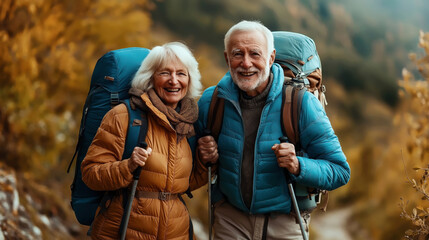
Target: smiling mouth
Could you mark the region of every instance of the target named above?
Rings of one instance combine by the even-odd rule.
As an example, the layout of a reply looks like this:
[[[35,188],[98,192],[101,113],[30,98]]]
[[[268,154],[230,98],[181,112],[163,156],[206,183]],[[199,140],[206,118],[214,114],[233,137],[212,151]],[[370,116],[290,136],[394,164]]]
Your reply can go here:
[[[167,92],[170,92],[174,93],[175,92],[179,92],[180,90],[180,88],[164,88]]]
[[[239,72],[240,75],[247,77],[252,76],[256,74],[256,72]]]

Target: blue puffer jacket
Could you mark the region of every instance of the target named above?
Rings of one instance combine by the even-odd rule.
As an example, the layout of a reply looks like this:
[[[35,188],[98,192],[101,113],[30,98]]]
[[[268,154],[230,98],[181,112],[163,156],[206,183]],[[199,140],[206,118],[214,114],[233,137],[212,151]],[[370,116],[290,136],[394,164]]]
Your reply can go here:
[[[225,104],[223,125],[218,140],[219,161],[218,168],[218,185],[221,192],[231,204],[245,212],[255,214],[273,212],[289,213],[291,209],[291,201],[283,169],[278,166],[275,154],[271,148],[274,144],[279,143],[279,139],[282,135],[281,124],[282,85],[284,81],[283,71],[279,65],[273,64],[271,70],[273,74],[273,83],[262,112],[254,150],[254,170],[253,195],[250,210],[244,204],[241,192],[241,167],[244,138],[244,132],[239,99],[239,88],[233,83],[229,71],[218,84],[218,96],[226,99]],[[332,128],[328,118],[319,102],[312,94],[307,92],[303,97],[301,114],[299,124],[302,149],[306,152],[305,157],[298,157],[300,165],[300,175],[292,178],[295,182],[306,186],[327,190],[332,190],[346,184],[350,177],[350,169],[340,145],[339,141]],[[209,87],[203,94],[199,101],[199,119],[196,124],[197,139],[201,136],[202,131],[206,127],[208,111],[214,87]]]

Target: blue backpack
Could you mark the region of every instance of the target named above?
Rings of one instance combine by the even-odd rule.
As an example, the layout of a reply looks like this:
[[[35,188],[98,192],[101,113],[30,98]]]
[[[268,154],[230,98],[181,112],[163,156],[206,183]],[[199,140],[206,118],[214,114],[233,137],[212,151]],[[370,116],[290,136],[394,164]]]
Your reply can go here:
[[[320,59],[314,41],[309,37],[299,33],[283,31],[277,31],[273,33],[276,54],[275,61],[283,68],[285,77],[285,83],[283,86],[283,106],[282,123],[283,131],[288,138],[299,152],[301,148],[300,145],[299,130],[298,125],[302,98],[306,90],[315,95],[321,103],[323,108],[327,104],[325,96],[326,89],[322,82],[322,68]]]
[[[130,122],[123,158],[129,158],[133,149],[137,144],[140,131],[140,125],[133,126],[132,122],[136,119],[142,120],[142,111],[131,109],[129,103],[129,95],[130,83],[145,57],[149,54],[149,49],[133,47],[111,51],[102,56],[97,62],[92,75],[89,92],[84,105],[76,150],[70,163],[67,171],[68,173],[76,156],[76,163],[74,179],[71,188],[71,205],[76,217],[80,224],[85,225],[90,225],[94,219],[98,206],[103,206],[102,202],[103,196],[109,196],[110,192],[98,191],[94,191],[88,188],[82,180],[81,164],[104,116],[110,109],[122,102],[126,104],[130,117]],[[144,134],[147,129],[143,129]]]

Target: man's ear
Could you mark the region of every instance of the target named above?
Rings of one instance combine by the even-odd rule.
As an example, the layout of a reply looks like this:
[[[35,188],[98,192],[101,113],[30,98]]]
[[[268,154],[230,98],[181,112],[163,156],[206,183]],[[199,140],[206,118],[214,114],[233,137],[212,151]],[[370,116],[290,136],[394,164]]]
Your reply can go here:
[[[228,52],[224,51],[224,56],[227,66],[229,66],[229,62],[228,58],[227,53]]]
[[[271,54],[270,57],[270,61],[269,62],[271,67],[272,65],[273,64],[275,60],[275,56],[276,50],[274,49]]]

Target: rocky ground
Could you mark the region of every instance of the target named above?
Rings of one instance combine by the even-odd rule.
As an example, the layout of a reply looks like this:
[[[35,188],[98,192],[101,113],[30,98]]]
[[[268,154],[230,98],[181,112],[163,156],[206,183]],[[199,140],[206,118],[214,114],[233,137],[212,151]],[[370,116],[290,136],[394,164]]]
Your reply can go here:
[[[67,205],[65,200],[56,195],[54,190],[42,185],[36,183],[27,177],[16,174],[13,170],[8,168],[0,162],[0,240],[5,239],[23,239],[27,240],[48,239],[85,239],[84,230],[73,218],[71,211]]]

